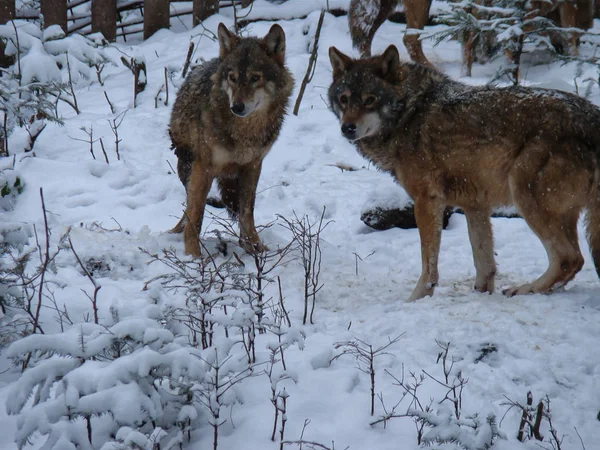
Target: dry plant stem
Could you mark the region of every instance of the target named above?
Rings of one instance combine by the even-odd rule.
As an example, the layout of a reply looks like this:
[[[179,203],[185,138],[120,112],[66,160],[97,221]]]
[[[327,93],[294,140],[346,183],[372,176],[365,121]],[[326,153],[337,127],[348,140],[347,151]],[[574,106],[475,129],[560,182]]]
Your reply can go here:
[[[450,375],[454,366],[454,360],[448,365],[448,358],[450,346],[450,343],[443,343],[437,340],[436,343],[442,350],[438,355],[438,362],[442,359],[442,365],[444,376],[444,381],[439,380],[423,370],[423,373],[432,380],[436,382],[447,389],[445,397],[439,402],[440,404],[445,401],[453,403],[456,420],[460,420],[460,416],[462,408],[462,394],[464,387],[468,382],[468,379],[464,379],[460,370],[455,376],[454,380],[450,381]]]
[[[70,66],[68,51],[66,54],[67,69],[68,73],[69,86],[73,100],[73,106],[75,111],[78,116],[80,112],[80,111],[78,107],[77,101],[73,84]]]
[[[8,139],[7,132],[7,115],[8,114],[4,113],[3,118],[3,129],[2,140],[0,143],[0,156],[3,156],[8,157],[9,155]]]
[[[298,446],[300,450],[302,450],[304,445],[309,446],[308,448],[312,449],[329,450],[335,450],[331,448],[317,442],[305,440],[296,440],[294,441],[284,441],[283,444],[288,445],[296,445]]]
[[[75,250],[71,239],[69,235],[68,241],[70,248],[76,259],[85,276],[89,279],[92,284],[94,288],[93,297],[91,297],[82,289],[84,293],[90,300],[92,304],[94,320],[95,325],[99,323],[98,314],[97,299],[98,291],[102,288],[96,282],[90,273],[86,268],[79,257]]]
[[[164,84],[162,85],[161,85],[154,98],[154,106],[156,110],[158,107],[158,103],[159,97],[164,88]]]
[[[86,416],[86,423],[88,440],[91,446],[92,442],[92,435],[91,418],[90,416]]]
[[[582,447],[582,450],[586,450],[586,448],[583,440],[581,436],[576,427],[574,427],[574,429],[578,437]]]
[[[110,100],[106,91],[104,91],[104,95],[112,113],[114,114],[115,113],[115,109],[113,105]]]
[[[277,276],[278,283],[279,299],[279,303],[288,327],[291,327],[291,322],[283,301],[283,297],[280,276]]]
[[[168,106],[169,102],[169,92],[168,73],[166,66],[164,69],[165,89],[165,98],[164,105],[167,106]]]
[[[99,140],[93,140],[93,128],[91,125],[89,130],[83,126],[80,130],[87,134],[88,138],[87,140],[78,138],[74,138],[70,136],[69,137],[74,140],[88,143],[90,147],[90,152],[94,160],[96,159],[93,149],[93,144]]]
[[[106,163],[110,165],[109,160],[106,152],[105,149],[102,138],[100,138],[99,141],[100,141],[101,149],[105,158]]]
[[[39,319],[43,296],[43,288],[44,284],[45,276],[50,260],[50,253],[49,246],[50,236],[47,218],[47,213],[43,193],[43,188],[40,188],[40,194],[43,216],[44,220],[45,234],[46,241],[45,242],[45,250],[44,257],[41,270],[40,282],[40,286],[38,290],[38,302],[34,318],[33,327],[33,331],[35,334],[35,330],[39,328]],[[40,328],[40,332],[44,333]]]
[[[146,87],[147,81],[147,74],[145,62],[136,62],[134,58],[129,61],[124,57],[122,55],[121,60],[126,67],[130,69],[134,76],[134,98],[133,107],[135,108],[137,105],[137,98],[138,94],[144,91]],[[144,77],[140,78],[143,71]]]
[[[293,109],[293,114],[297,116],[304,93],[307,86],[312,80],[316,67],[316,63],[318,56],[318,45],[325,12],[325,10],[321,10],[320,16],[315,34],[314,42],[306,73],[301,84],[300,90]]]
[[[310,322],[313,323],[313,317],[316,299],[316,295],[324,285],[319,283],[321,264],[320,235],[330,222],[323,224],[326,209],[324,206],[319,222],[311,224],[309,217],[304,215],[301,219],[294,212],[294,219],[290,220],[282,216],[277,216],[284,221],[283,225],[292,232],[293,239],[300,251],[300,257],[304,270],[304,302],[303,323],[305,326],[308,316],[308,305],[310,300],[312,300],[312,306],[310,316]],[[316,231],[312,230],[316,227]]]
[[[182,70],[181,78],[185,78],[190,65],[192,56],[194,51],[195,45],[193,42],[190,42],[186,58]]]
[[[357,361],[357,365],[359,370],[369,375],[370,377],[371,404],[370,409],[371,416],[374,416],[375,393],[375,370],[374,361],[376,357],[387,354],[386,349],[397,342],[405,334],[403,333],[390,340],[388,343],[379,347],[374,349],[372,345],[358,339],[351,341],[339,342],[335,344],[335,349],[343,349],[341,353],[332,358],[330,363],[344,355],[349,355],[354,357]]]
[[[15,38],[16,42],[14,42],[14,43],[16,47],[17,61],[18,74],[17,77],[19,86],[22,86],[21,81],[22,77],[21,58],[21,52],[19,39],[19,35],[14,19],[11,23],[15,32]],[[22,97],[22,93],[20,89],[18,96],[20,100]]]
[[[117,155],[117,160],[120,160],[119,144],[122,140],[119,136],[118,130],[122,123],[128,110],[125,110],[116,117],[111,121],[109,119],[109,124],[112,131],[115,137],[115,151]]]
[[[524,436],[525,430],[525,426],[528,422],[529,417],[527,408],[522,408],[522,415],[519,427],[517,438],[520,442],[524,442],[525,434]],[[527,406],[531,407],[533,403],[533,396],[530,390],[527,394]]]
[[[45,280],[45,275],[50,262],[49,237],[50,234],[47,219],[47,215],[43,193],[43,188],[40,188],[40,196],[44,221],[46,242],[45,243],[45,251],[43,257],[40,253],[42,260],[42,265],[40,273],[40,282],[38,290],[38,301],[32,323],[33,327],[32,333],[36,333],[39,328],[40,333],[45,334],[39,325],[39,320],[41,308],[43,301],[43,291]],[[31,357],[31,353],[29,353],[22,365],[22,372],[26,369],[29,363]]]
[[[287,420],[287,394],[283,394],[285,395],[281,395],[282,405],[281,412],[282,416],[280,434],[280,450],[283,450],[285,428]]]
[[[418,390],[425,380],[425,376],[421,373],[418,377],[414,372],[409,372],[412,383],[405,381],[404,365],[402,365],[402,377],[399,379],[386,369],[385,371],[395,382],[394,384],[401,387],[404,391],[404,393],[400,401],[408,394],[411,398],[411,402],[409,403],[408,410],[413,409],[418,409],[423,412],[427,412],[431,411],[431,405],[434,399],[430,399],[430,404],[424,407],[417,394]],[[417,433],[417,444],[421,446],[425,422],[419,422],[415,417],[414,422]],[[385,425],[387,419],[385,415],[378,423],[383,421]],[[390,418],[393,418],[395,407],[391,413]]]
[[[24,152],[31,152],[38,138],[46,126],[46,122],[40,126],[34,129],[33,134],[28,127],[27,132],[29,136],[29,140],[27,146],[24,150]]]
[[[533,427],[532,426],[532,431],[535,438],[536,439],[540,441],[543,441],[543,437],[540,432],[540,429],[542,420],[544,413],[544,405],[542,401],[540,401],[537,406],[536,411],[536,416]]]
[[[547,395],[545,399],[546,404],[546,408],[545,415],[548,421],[550,434],[551,436],[550,442],[554,450],[562,450],[562,443],[563,439],[558,437],[558,432],[553,425],[550,404],[550,399]],[[538,406],[538,411],[539,415],[544,415],[544,406],[541,400]],[[583,447],[583,442],[576,429],[576,431],[579,437]],[[539,425],[537,429],[539,435]],[[541,404],[541,413],[539,413],[540,409]]]
[[[102,72],[105,67],[105,64],[97,64],[95,65],[97,77],[98,81],[101,86],[104,86],[104,82],[101,77]]]

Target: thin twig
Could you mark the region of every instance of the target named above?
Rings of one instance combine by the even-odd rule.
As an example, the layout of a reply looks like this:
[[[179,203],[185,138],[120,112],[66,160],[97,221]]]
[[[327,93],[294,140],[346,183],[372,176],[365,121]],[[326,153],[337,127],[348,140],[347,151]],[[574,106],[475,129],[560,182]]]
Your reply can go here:
[[[90,299],[92,303],[93,312],[94,316],[94,323],[97,324],[99,323],[98,318],[97,297],[98,291],[103,287],[98,285],[90,273],[84,265],[76,252],[72,243],[71,237],[69,235],[68,240],[70,248],[74,255],[85,276],[88,278],[94,287],[93,298],[86,294]]]
[[[111,113],[115,114],[115,109],[113,105],[110,100],[106,91],[104,91],[104,95],[108,103],[111,110]]]
[[[303,79],[297,99],[293,110],[293,114],[297,116],[299,111],[300,106],[305,90],[307,86],[311,81],[315,71],[316,67],[316,63],[318,56],[318,46],[320,35],[321,30],[324,18],[325,10],[323,9],[320,14],[315,35],[313,46],[306,73]]]

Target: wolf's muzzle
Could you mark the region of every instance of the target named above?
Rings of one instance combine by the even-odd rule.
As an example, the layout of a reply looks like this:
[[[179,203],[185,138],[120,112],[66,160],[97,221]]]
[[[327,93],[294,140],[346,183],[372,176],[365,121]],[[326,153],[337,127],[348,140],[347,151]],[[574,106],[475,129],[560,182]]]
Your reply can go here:
[[[231,111],[236,115],[241,117],[245,116],[246,105],[244,103],[240,102],[238,103],[234,103],[231,107]]]
[[[354,140],[356,137],[357,126],[353,123],[347,123],[347,122],[342,124],[341,129],[342,133],[346,138],[350,140]]]

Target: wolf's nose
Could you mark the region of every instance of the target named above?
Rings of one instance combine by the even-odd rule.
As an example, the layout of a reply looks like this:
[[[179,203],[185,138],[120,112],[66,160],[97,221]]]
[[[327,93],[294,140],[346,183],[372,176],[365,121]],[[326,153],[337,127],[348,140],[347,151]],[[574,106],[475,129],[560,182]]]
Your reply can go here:
[[[241,102],[237,103],[235,103],[231,106],[231,110],[234,114],[239,115],[243,114],[243,113],[245,109],[245,104]]]
[[[356,128],[356,124],[352,123],[343,123],[341,129],[342,133],[345,137],[350,139],[355,137],[357,126]]]

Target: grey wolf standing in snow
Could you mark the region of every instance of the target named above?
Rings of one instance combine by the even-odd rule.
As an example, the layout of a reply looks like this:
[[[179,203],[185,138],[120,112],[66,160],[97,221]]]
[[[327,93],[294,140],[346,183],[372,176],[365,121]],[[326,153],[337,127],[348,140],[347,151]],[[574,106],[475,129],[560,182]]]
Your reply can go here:
[[[187,191],[187,206],[183,217],[171,232],[184,232],[185,253],[195,256],[200,256],[199,236],[208,193],[213,180],[217,179],[223,201],[232,215],[239,217],[241,244],[246,250],[251,251],[261,247],[254,221],[254,209],[257,185],[261,171],[262,161],[279,135],[294,84],[293,77],[285,65],[285,33],[279,25],[273,25],[263,39],[253,37],[241,38],[232,33],[221,23],[218,28],[220,56],[194,68],[183,83],[173,107],[169,128],[173,148],[178,159],[178,175]]]
[[[429,18],[429,13],[431,5],[431,0],[351,0],[348,13],[348,18],[350,33],[352,38],[353,46],[358,49],[362,57],[371,57],[371,46],[373,38],[378,29],[388,18],[399,4],[403,4],[406,17],[407,28],[416,29],[423,29]],[[421,42],[417,34],[404,34],[403,41],[412,60],[421,64],[432,67],[423,52]]]
[[[577,223],[581,211],[587,207],[587,234],[596,270],[600,277],[600,109],[576,95],[549,89],[517,87],[500,88],[466,86],[422,65],[400,61],[396,47],[390,46],[382,55],[362,60],[355,60],[330,47],[329,54],[333,70],[333,82],[329,89],[329,101],[332,109],[339,118],[343,135],[355,143],[359,152],[397,180],[412,198],[421,241],[422,274],[409,299],[413,300],[432,294],[438,281],[438,263],[444,206],[460,206],[465,212],[476,271],[475,290],[493,293],[496,270],[490,214],[491,207],[513,204],[545,247],[550,262],[546,272],[533,282],[504,290],[507,295],[549,292],[571,280],[582,267],[584,262],[578,243]]]

